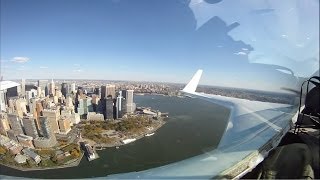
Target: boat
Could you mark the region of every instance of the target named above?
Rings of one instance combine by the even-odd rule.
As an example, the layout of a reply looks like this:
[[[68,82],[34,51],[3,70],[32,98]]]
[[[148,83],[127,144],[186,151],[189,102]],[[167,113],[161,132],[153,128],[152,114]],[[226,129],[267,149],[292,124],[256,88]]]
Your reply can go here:
[[[144,136],[148,137],[154,135],[156,133],[149,133]]]
[[[119,146],[116,146],[116,149],[119,149]]]
[[[120,141],[124,144],[126,144],[136,141],[136,139],[134,138],[132,139],[125,139]]]

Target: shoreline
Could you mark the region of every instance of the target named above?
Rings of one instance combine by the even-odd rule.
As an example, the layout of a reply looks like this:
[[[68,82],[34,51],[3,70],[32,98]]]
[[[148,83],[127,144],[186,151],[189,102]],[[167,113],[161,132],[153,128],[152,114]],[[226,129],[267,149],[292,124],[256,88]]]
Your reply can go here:
[[[95,150],[98,151],[104,150],[105,149],[104,148],[108,148],[119,147],[124,145],[128,145],[126,144],[124,144],[119,141],[113,143],[105,144],[99,144],[93,141],[95,144],[92,145]],[[162,120],[159,120],[159,124],[151,130],[148,131],[143,134],[136,135],[127,137],[127,139],[132,139],[132,138],[136,139],[135,141],[136,141],[144,137],[145,137],[146,134],[154,133],[164,125],[166,124],[166,120],[165,122],[162,118]],[[103,149],[97,149],[97,147],[102,148],[103,148]],[[134,141],[132,142],[130,143],[133,143]],[[128,144],[130,144],[129,142]]]
[[[43,167],[45,168],[37,167],[30,168],[26,167],[20,167],[12,165],[5,164],[1,162],[0,163],[1,166],[3,166],[17,170],[25,172],[32,171],[43,171],[48,170],[61,169],[80,166],[79,165],[85,155],[84,156],[84,152],[82,152],[80,157],[76,159],[72,160],[62,165],[50,167]],[[122,140],[120,139],[115,142],[106,144],[99,144],[94,141],[93,140],[84,138],[93,144],[90,145],[94,148],[93,149],[97,154],[98,155],[97,151],[101,151],[106,149],[104,148],[109,148],[118,147],[132,143],[132,142],[126,144],[119,142]],[[126,137],[126,139],[133,139],[134,137],[135,141],[136,141],[143,138],[143,137],[147,137],[144,135],[154,133],[164,125],[166,124],[165,118],[161,118],[160,120],[155,120],[158,121],[155,125],[152,130],[148,130],[142,134],[137,134]],[[97,147],[101,148],[102,149],[97,149]]]
[[[75,167],[79,166],[80,163],[84,155],[84,153],[82,153],[80,157],[77,159],[76,160],[72,160],[72,162],[70,162],[70,163],[58,166],[42,168],[41,167],[33,168],[28,168],[20,167],[4,164],[1,162],[0,163],[1,166],[3,166],[17,170],[26,172],[31,171],[42,171],[46,170],[61,169],[73,167]]]

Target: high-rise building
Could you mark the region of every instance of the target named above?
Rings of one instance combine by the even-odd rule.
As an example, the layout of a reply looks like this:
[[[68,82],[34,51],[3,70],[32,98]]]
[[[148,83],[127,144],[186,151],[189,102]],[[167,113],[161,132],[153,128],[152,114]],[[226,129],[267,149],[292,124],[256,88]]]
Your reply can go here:
[[[0,90],[0,111],[5,111],[6,109],[7,100],[6,99],[6,93],[4,91]]]
[[[25,95],[27,102],[28,106],[29,105],[31,97],[32,98],[33,98],[37,96],[37,90],[33,89],[29,90],[31,91],[25,91]]]
[[[63,134],[68,134],[71,130],[71,123],[70,119],[66,118],[68,117],[64,117],[60,119],[59,119],[58,123],[59,122],[60,133]]]
[[[38,135],[37,127],[35,121],[35,119],[31,116],[27,116],[22,119],[24,128],[26,135],[30,136],[34,138],[40,137]]]
[[[13,131],[15,130],[10,129],[12,130],[7,131],[7,133],[8,137],[12,140],[17,141],[17,136],[20,135],[15,132]]]
[[[24,96],[25,96],[26,88],[25,90],[26,86],[25,88],[26,83],[25,79],[22,79],[21,82],[21,95]]]
[[[126,109],[125,111],[126,104],[125,99],[122,97],[121,92],[120,90],[120,93],[116,100],[116,119],[120,118],[124,117],[123,116],[126,112],[125,113]]]
[[[133,97],[134,97],[133,94],[134,90],[126,90],[126,109],[127,113],[133,113],[135,111],[136,107],[135,102],[134,104]]]
[[[105,86],[101,86],[101,99],[106,99],[107,97],[116,98],[115,85],[108,84]]]
[[[21,134],[17,136],[18,142],[24,147],[30,148],[34,149],[33,141],[33,137],[22,134]]]
[[[37,97],[43,97],[45,95],[42,95],[42,88],[41,87],[37,87]]]
[[[101,99],[103,99],[101,100],[106,99],[107,95],[107,91],[106,86],[101,86]]]
[[[51,128],[54,133],[59,133],[59,129],[58,120],[60,117],[60,110],[58,109],[44,109],[42,112],[43,116],[48,118],[49,123]]]
[[[122,90],[121,93],[123,97],[123,98],[127,99],[127,90]]]
[[[16,114],[10,114],[12,113],[8,114],[7,113],[8,120],[12,130],[13,130],[13,131],[15,135],[24,134],[22,127],[21,122],[19,118]]]
[[[115,88],[116,88],[115,85],[112,85],[110,84],[106,86],[107,92],[107,97],[110,96],[114,99],[115,97],[116,99],[116,95]]]
[[[51,95],[55,95],[55,89],[56,91],[55,87],[55,84],[53,80],[53,78],[51,82],[49,85],[49,94]]]
[[[38,80],[38,87],[40,87],[42,91],[43,89],[45,92],[44,96],[47,96],[48,94],[48,89],[47,84],[48,86],[48,80]]]
[[[28,113],[27,112],[27,108],[26,110],[27,103],[25,99],[19,98],[20,99],[16,99],[14,105],[15,105],[15,109],[17,113],[19,118],[23,118],[24,114]]]
[[[73,83],[70,85],[70,89],[71,93],[76,93],[76,87],[75,83]]]
[[[8,122],[7,115],[3,113],[0,113],[0,134],[5,135],[7,135],[7,131],[11,130],[10,129],[9,120]]]
[[[40,119],[40,123],[41,131],[43,135],[43,137],[39,137],[35,139],[34,138],[34,143],[35,147],[40,148],[47,148],[54,147],[57,143],[56,136],[55,138],[54,132],[51,128],[51,124],[48,119],[49,118],[45,117],[41,116]]]
[[[42,104],[40,100],[38,101],[36,101],[35,106],[34,119],[35,117],[38,129],[40,129],[40,121],[39,119],[41,115],[42,117],[42,113],[43,109],[44,109]]]
[[[66,97],[67,97],[68,91],[68,84],[66,83],[62,83],[61,86],[61,91],[63,96]]]
[[[94,88],[94,94],[99,96],[100,98],[101,96],[101,91],[99,87],[95,87],[97,88]]]
[[[67,96],[65,102],[66,107],[70,108],[74,108],[73,102],[71,96]]]
[[[114,119],[114,103],[113,99],[109,98],[107,99],[105,99],[105,105],[106,103],[105,108],[105,114],[104,112],[105,116],[105,119]]]
[[[54,132],[54,131],[51,127],[51,123],[48,117],[42,116],[40,118],[40,125],[43,135],[42,133],[43,137],[48,138],[55,137]]]
[[[79,114],[80,115],[85,115],[89,113],[87,112],[93,112],[92,99],[91,97],[84,97],[86,98],[81,98],[78,100],[79,102],[78,106],[77,111]]]
[[[92,97],[92,103],[93,111],[96,112],[97,112],[97,108],[100,100],[99,96],[95,94],[93,94]]]
[[[38,87],[41,87],[41,89],[45,89],[45,88],[47,85],[48,84],[48,80],[38,80]]]
[[[73,113],[69,116],[71,123],[72,124],[78,124],[80,121],[80,115],[77,113]]]

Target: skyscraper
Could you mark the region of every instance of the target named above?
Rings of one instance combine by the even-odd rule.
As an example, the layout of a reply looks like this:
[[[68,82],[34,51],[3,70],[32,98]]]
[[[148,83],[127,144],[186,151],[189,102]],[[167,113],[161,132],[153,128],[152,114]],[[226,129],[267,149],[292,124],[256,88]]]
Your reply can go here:
[[[9,123],[15,135],[24,134],[22,127],[21,122],[17,115],[15,114],[9,114],[7,115],[9,122]]]
[[[14,105],[15,105],[15,109],[19,118],[23,118],[23,115],[27,113],[27,108],[26,110],[27,103],[25,99],[19,98],[20,99],[16,99]]]
[[[71,93],[76,93],[76,87],[75,83],[73,83],[70,85],[70,89]]]
[[[58,119],[60,116],[60,114],[59,109],[46,109],[42,111],[43,116],[46,117],[47,117],[47,119],[50,124],[50,126],[53,132],[55,133],[59,133],[59,130]]]
[[[107,91],[106,86],[101,86],[101,98],[102,100],[106,99],[107,96],[105,95],[107,95]]]
[[[105,98],[112,96],[110,97],[114,99],[115,97],[116,99],[115,86],[115,85],[108,84],[105,86],[101,86],[101,99],[107,99]]]
[[[123,90],[121,91],[123,98],[127,99],[127,90]]]
[[[54,147],[57,143],[56,136],[55,138],[54,132],[51,128],[51,124],[48,119],[49,118],[45,117],[42,116],[38,119],[40,119],[40,125],[41,131],[43,135],[43,137],[39,137],[35,139],[34,140],[35,147],[40,148],[47,148]]]
[[[27,116],[22,119],[24,128],[26,135],[30,136],[34,138],[40,137],[38,135],[38,134],[36,125],[35,120],[32,116]]]
[[[55,95],[55,84],[53,80],[53,78],[49,86],[49,94],[51,95]]]
[[[114,104],[113,99],[109,98],[104,100],[105,102],[105,107],[106,105],[105,110],[105,114],[104,112],[105,116],[105,119],[114,119]]]
[[[92,99],[91,97],[86,97],[84,98],[79,98],[79,102],[78,106],[77,111],[79,114],[80,115],[85,115],[89,113],[87,112],[93,112]]]
[[[42,88],[41,87],[37,87],[37,97],[42,97]]]
[[[62,118],[58,121],[59,123],[60,133],[64,134],[68,134],[71,130],[71,123],[70,119],[66,118]]]
[[[133,94],[134,90],[126,90],[126,94],[125,97],[127,101],[127,104],[132,104],[133,102]]]
[[[122,116],[122,108],[121,110],[122,105],[121,107],[123,97],[122,96],[118,96],[116,100],[116,119],[123,117]]]
[[[134,90],[126,90],[126,109],[127,113],[133,113],[135,111],[136,107],[136,106],[133,100],[133,94]]]
[[[95,87],[97,88],[94,88],[94,94],[99,96],[100,98],[101,96],[101,91],[99,87]]]
[[[53,135],[54,137],[54,132],[51,128],[51,124],[48,118],[43,116],[41,116],[40,119],[40,125],[43,135],[42,133],[43,137],[48,138],[52,137]]]
[[[38,80],[38,87],[42,88],[41,89],[41,90],[45,90],[45,96],[48,95],[48,87],[47,89],[48,80]]]
[[[115,85],[112,85],[110,84],[106,86],[107,91],[106,95],[107,97],[110,96],[114,99],[115,97],[116,99]]]
[[[66,83],[62,83],[61,86],[61,91],[63,96],[66,97],[67,97],[68,89],[68,84]]]
[[[36,120],[37,124],[37,126],[40,130],[40,119],[39,119],[42,114],[43,109],[44,109],[40,100],[38,101],[35,100],[35,107],[34,116]]]
[[[25,79],[22,79],[21,82],[21,95],[24,96],[25,96],[26,89],[25,88]]]
[[[7,135],[7,131],[11,129],[10,128],[9,122],[7,118],[6,114],[0,113],[0,134]]]

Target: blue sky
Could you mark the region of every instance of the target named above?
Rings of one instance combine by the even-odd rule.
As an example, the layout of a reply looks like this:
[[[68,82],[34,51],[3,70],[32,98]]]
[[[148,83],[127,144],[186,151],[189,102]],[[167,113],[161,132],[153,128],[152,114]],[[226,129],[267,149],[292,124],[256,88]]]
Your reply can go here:
[[[158,81],[186,83],[197,69],[202,68],[204,72],[201,83],[204,84],[276,91],[283,85],[291,87],[295,85],[295,80],[292,76],[277,70],[271,65],[277,65],[291,69],[296,74],[300,76],[309,76],[319,67],[319,48],[317,19],[310,20],[307,16],[311,16],[319,10],[313,10],[318,6],[318,2],[310,0],[310,4],[316,2],[316,7],[311,10],[307,3],[303,4],[302,9],[298,9],[294,17],[299,17],[309,8],[308,14],[302,17],[309,19],[302,25],[301,21],[285,24],[278,30],[264,30],[269,26],[273,27],[274,21],[285,22],[281,17],[286,17],[283,12],[292,13],[292,5],[297,6],[298,1],[282,3],[278,6],[272,3],[258,5],[252,1],[242,1],[252,6],[234,6],[244,11],[223,11],[232,7],[229,0],[219,1],[183,0],[69,0],[45,0],[1,0],[1,75],[6,79],[35,78],[69,78]],[[313,29],[306,32],[301,30],[297,32],[292,32],[291,27],[304,25]],[[257,18],[256,11],[260,15],[266,13],[271,13],[270,17],[263,17],[264,27],[260,26],[261,18]],[[274,46],[279,43],[277,50],[282,53],[275,53]],[[255,42],[248,35],[255,33]],[[304,62],[308,62],[306,66],[298,65]]]

